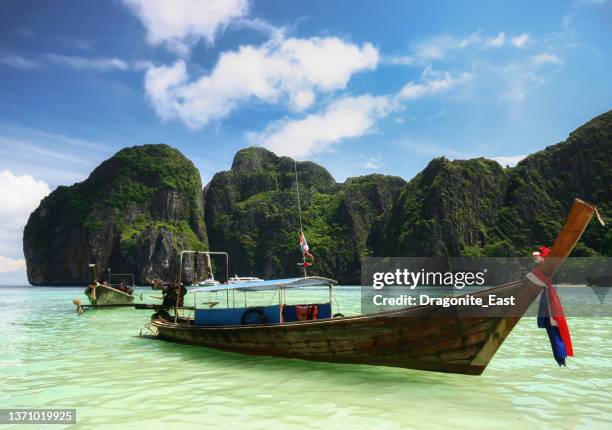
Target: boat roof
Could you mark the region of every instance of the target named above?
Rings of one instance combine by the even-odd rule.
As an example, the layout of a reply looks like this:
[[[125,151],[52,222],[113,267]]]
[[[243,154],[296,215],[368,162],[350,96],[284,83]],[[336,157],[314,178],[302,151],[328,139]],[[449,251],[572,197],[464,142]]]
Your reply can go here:
[[[299,288],[313,286],[320,286],[324,285],[337,284],[337,281],[328,278],[316,276],[311,276],[309,277],[293,278],[272,280],[246,281],[233,284],[225,284],[216,286],[204,287],[200,287],[188,290],[188,292],[214,292],[231,290],[246,291],[258,291],[273,290],[281,288]]]

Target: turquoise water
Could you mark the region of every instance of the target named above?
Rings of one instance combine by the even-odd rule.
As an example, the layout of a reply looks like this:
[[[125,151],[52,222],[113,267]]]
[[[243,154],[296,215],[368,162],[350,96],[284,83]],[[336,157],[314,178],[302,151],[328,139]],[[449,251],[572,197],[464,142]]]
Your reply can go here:
[[[354,365],[340,365],[238,355],[140,337],[139,332],[150,317],[150,312],[127,309],[91,310],[77,317],[71,302],[75,296],[84,299],[81,288],[0,288],[0,407],[77,408],[77,428],[150,428],[181,429],[215,427],[242,429],[396,429],[475,428],[479,429],[612,428],[612,318],[569,318],[576,357],[569,360],[568,368],[559,368],[552,359],[545,331],[536,328],[534,318],[524,318],[506,341],[482,376],[476,377]],[[359,312],[359,288],[347,288],[336,292],[336,300],[344,314]],[[146,301],[153,302],[156,292],[139,288]],[[311,296],[326,297],[324,291],[299,293]]]

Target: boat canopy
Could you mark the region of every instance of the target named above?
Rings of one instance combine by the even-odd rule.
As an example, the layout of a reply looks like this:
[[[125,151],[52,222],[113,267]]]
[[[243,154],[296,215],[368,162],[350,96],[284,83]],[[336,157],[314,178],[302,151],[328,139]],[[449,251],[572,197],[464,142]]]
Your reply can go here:
[[[213,292],[234,290],[243,291],[258,291],[273,290],[281,288],[298,288],[314,286],[332,285],[338,282],[329,278],[314,276],[309,277],[256,281],[248,281],[232,284],[228,284],[206,287],[200,287],[188,290],[189,293],[200,292]]]

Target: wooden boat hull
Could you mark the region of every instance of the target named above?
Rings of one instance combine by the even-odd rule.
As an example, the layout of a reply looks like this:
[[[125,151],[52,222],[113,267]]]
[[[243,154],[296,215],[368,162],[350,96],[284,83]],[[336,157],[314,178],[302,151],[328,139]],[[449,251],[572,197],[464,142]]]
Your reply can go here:
[[[541,291],[541,287],[526,281],[488,289],[471,295],[486,298],[493,293],[497,298],[515,297],[515,306],[479,308],[460,306],[421,306],[381,313],[352,317],[304,322],[268,325],[204,327],[190,325],[191,320],[180,320],[176,323],[158,318],[152,321],[162,339],[240,353],[339,363],[364,364],[476,375],[481,374],[499,347],[524,313]]]
[[[98,285],[95,289],[95,299],[94,296],[94,289],[91,285],[87,287],[84,292],[92,305],[104,305],[127,304],[131,304],[134,300],[134,296],[105,285]]]

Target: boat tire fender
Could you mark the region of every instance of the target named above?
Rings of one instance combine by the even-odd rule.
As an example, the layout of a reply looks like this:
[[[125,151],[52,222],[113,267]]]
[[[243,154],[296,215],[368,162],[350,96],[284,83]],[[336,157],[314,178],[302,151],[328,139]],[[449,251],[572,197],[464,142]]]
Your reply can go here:
[[[344,318],[345,316],[344,314],[340,313],[335,313],[333,316],[333,318]]]
[[[252,308],[245,310],[241,318],[241,325],[262,324],[266,322],[267,318],[263,308],[255,307],[257,308]]]

